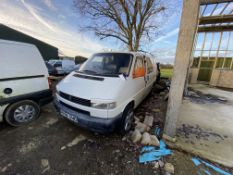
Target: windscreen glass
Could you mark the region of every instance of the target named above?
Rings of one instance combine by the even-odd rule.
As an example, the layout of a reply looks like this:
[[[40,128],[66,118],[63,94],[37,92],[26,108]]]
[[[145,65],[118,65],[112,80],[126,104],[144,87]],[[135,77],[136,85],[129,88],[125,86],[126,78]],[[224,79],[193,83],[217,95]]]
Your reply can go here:
[[[117,76],[121,74],[128,76],[129,74],[130,69],[133,56],[134,55],[123,53],[101,53],[93,55],[83,66],[82,65],[79,71],[80,72],[87,74],[97,75],[108,76]]]

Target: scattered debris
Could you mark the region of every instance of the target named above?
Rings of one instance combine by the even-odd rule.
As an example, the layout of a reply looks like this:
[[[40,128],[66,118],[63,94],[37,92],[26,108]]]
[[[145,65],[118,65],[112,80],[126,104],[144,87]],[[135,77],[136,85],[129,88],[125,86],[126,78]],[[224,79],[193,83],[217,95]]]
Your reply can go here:
[[[164,91],[160,92],[159,96],[160,95],[161,96],[165,96],[166,94]]]
[[[1,171],[3,174],[6,170],[7,172],[8,167],[9,166],[6,166],[2,168]]]
[[[164,136],[162,136],[164,140],[174,143],[176,142],[176,137],[171,137],[165,134],[162,135]]]
[[[36,140],[38,139],[33,139],[33,140],[26,144],[25,144],[21,146],[23,147],[19,148],[19,152],[23,154],[25,154],[37,148],[39,143],[40,142]]]
[[[170,163],[165,163],[164,170],[169,173],[174,174],[174,166]]]
[[[69,147],[71,147],[86,139],[87,138],[82,135],[80,135],[78,136],[73,140],[69,143],[66,145]]]
[[[8,163],[6,167],[5,165],[3,168],[0,167],[1,172],[3,173],[7,171],[10,166],[11,168],[12,164],[13,163]]]
[[[139,163],[144,163],[153,161],[158,160],[163,156],[170,155],[172,154],[172,151],[169,149],[167,149],[165,144],[163,140],[160,140],[160,146],[158,150],[158,147],[152,146],[144,146],[141,151],[141,155],[139,157]]]
[[[155,84],[155,88],[159,91],[163,91],[166,87],[163,86],[158,84]]]
[[[120,150],[118,149],[116,150],[114,150],[113,153],[120,153]]]
[[[61,147],[61,151],[62,150],[66,149],[66,147],[71,147],[78,144],[80,142],[86,139],[86,137],[82,135],[80,135],[76,137],[70,142],[64,146]]]
[[[198,166],[202,163],[196,158],[192,158],[193,163],[197,166]]]
[[[150,145],[157,146],[161,145],[160,144],[160,143],[158,139],[155,135],[150,135],[151,141]]]
[[[157,109],[152,109],[152,111],[156,113],[160,112],[160,109],[155,108]]]
[[[52,113],[52,110],[49,108],[42,108],[42,112],[48,113]]]
[[[147,116],[144,118],[144,122],[143,123],[148,126],[151,127],[153,126],[153,116]]]
[[[50,118],[46,123],[46,125],[50,126],[56,123],[58,120],[57,118]]]
[[[196,158],[193,157],[192,160],[195,165],[198,166],[202,164],[203,164],[209,168],[220,174],[225,175],[231,175],[231,174],[213,165],[203,160]],[[209,174],[207,172],[209,171],[205,170],[206,173]]]
[[[61,149],[62,150],[66,149],[66,146],[62,146]]]
[[[135,143],[140,141],[142,137],[141,132],[137,129],[135,129],[131,136],[131,140]]]
[[[72,163],[72,161],[69,161],[67,165],[70,166]]]
[[[152,162],[153,167],[154,169],[158,169],[160,167],[159,162],[155,161],[156,162]]]
[[[136,129],[140,131],[142,133],[147,132],[145,131],[149,131],[150,128],[145,124],[140,122],[138,122],[135,128]]]
[[[151,138],[149,133],[145,132],[144,132],[142,136],[141,144],[144,145],[150,145],[151,143]]]
[[[126,141],[127,139],[127,137],[124,137],[123,136],[122,141]]]
[[[169,97],[169,93],[168,93],[164,96],[163,100],[166,101],[167,101]]]
[[[135,123],[141,122],[140,121],[140,119],[138,117],[134,116]]]
[[[164,166],[164,162],[160,160],[158,162],[160,167],[163,168]]]
[[[159,132],[161,131],[159,126],[156,126],[155,129],[155,136],[156,134],[157,138],[160,138],[161,133]]]
[[[43,169],[42,173],[41,171],[42,174],[51,169],[50,168],[50,167],[48,159],[41,159],[41,166]]]

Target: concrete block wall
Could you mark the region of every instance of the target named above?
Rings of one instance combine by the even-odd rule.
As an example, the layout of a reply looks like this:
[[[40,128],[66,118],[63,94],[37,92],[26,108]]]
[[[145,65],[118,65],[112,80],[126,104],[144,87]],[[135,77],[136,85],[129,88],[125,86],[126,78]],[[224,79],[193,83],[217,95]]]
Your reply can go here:
[[[233,71],[231,70],[226,70],[214,69],[212,73],[211,80],[210,79],[209,85],[228,88],[233,88]],[[199,71],[199,69],[197,68],[192,68],[190,71],[190,75],[189,82],[190,84],[194,84],[198,83],[197,79]]]
[[[219,79],[221,70],[216,69],[214,70],[213,70],[210,82],[208,83],[213,86],[218,86]]]
[[[215,70],[212,72],[215,72],[215,74],[213,74],[211,80],[210,85],[212,85],[211,83],[213,82],[213,86],[216,86],[229,88],[233,88],[233,71],[229,70]],[[217,78],[217,76],[218,77],[218,81]],[[213,81],[212,80],[213,78]],[[216,81],[217,80],[217,83]]]
[[[197,68],[191,68],[190,73],[190,77],[189,81],[191,81],[188,83],[195,84],[197,83],[197,79],[199,71],[199,69]]]

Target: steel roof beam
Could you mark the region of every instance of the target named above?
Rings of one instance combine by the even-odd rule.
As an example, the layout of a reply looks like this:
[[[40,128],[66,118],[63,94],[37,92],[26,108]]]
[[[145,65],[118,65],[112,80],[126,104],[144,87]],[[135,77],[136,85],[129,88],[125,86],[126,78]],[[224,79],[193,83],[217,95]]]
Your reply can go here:
[[[233,0],[200,0],[200,5],[206,5],[210,4],[223,3],[233,2]]]
[[[199,22],[200,25],[206,24],[210,24],[223,23],[228,23],[233,22],[233,15],[225,15],[219,16],[219,15],[217,16],[212,16],[200,17]]]
[[[220,32],[229,31],[233,31],[233,25],[228,25],[224,26],[206,26],[198,27],[198,31],[199,33],[204,32]]]

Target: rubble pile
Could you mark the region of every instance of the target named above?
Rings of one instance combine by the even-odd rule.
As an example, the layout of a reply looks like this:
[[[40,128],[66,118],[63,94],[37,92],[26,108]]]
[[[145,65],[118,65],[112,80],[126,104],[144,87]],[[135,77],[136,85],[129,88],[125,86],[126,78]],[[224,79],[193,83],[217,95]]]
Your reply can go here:
[[[166,148],[165,142],[161,139],[161,128],[163,128],[165,112],[166,110],[166,101],[168,98],[168,88],[161,85],[155,85],[155,86],[152,92],[149,96],[147,100],[142,103],[141,107],[136,110],[134,118],[135,124],[134,130],[130,133],[129,137],[131,141],[135,144],[135,146],[141,149],[139,159],[139,163],[149,164],[157,171],[163,172],[167,174],[174,174],[174,166],[170,163],[164,161],[164,156],[167,156],[173,153],[171,150]]]

